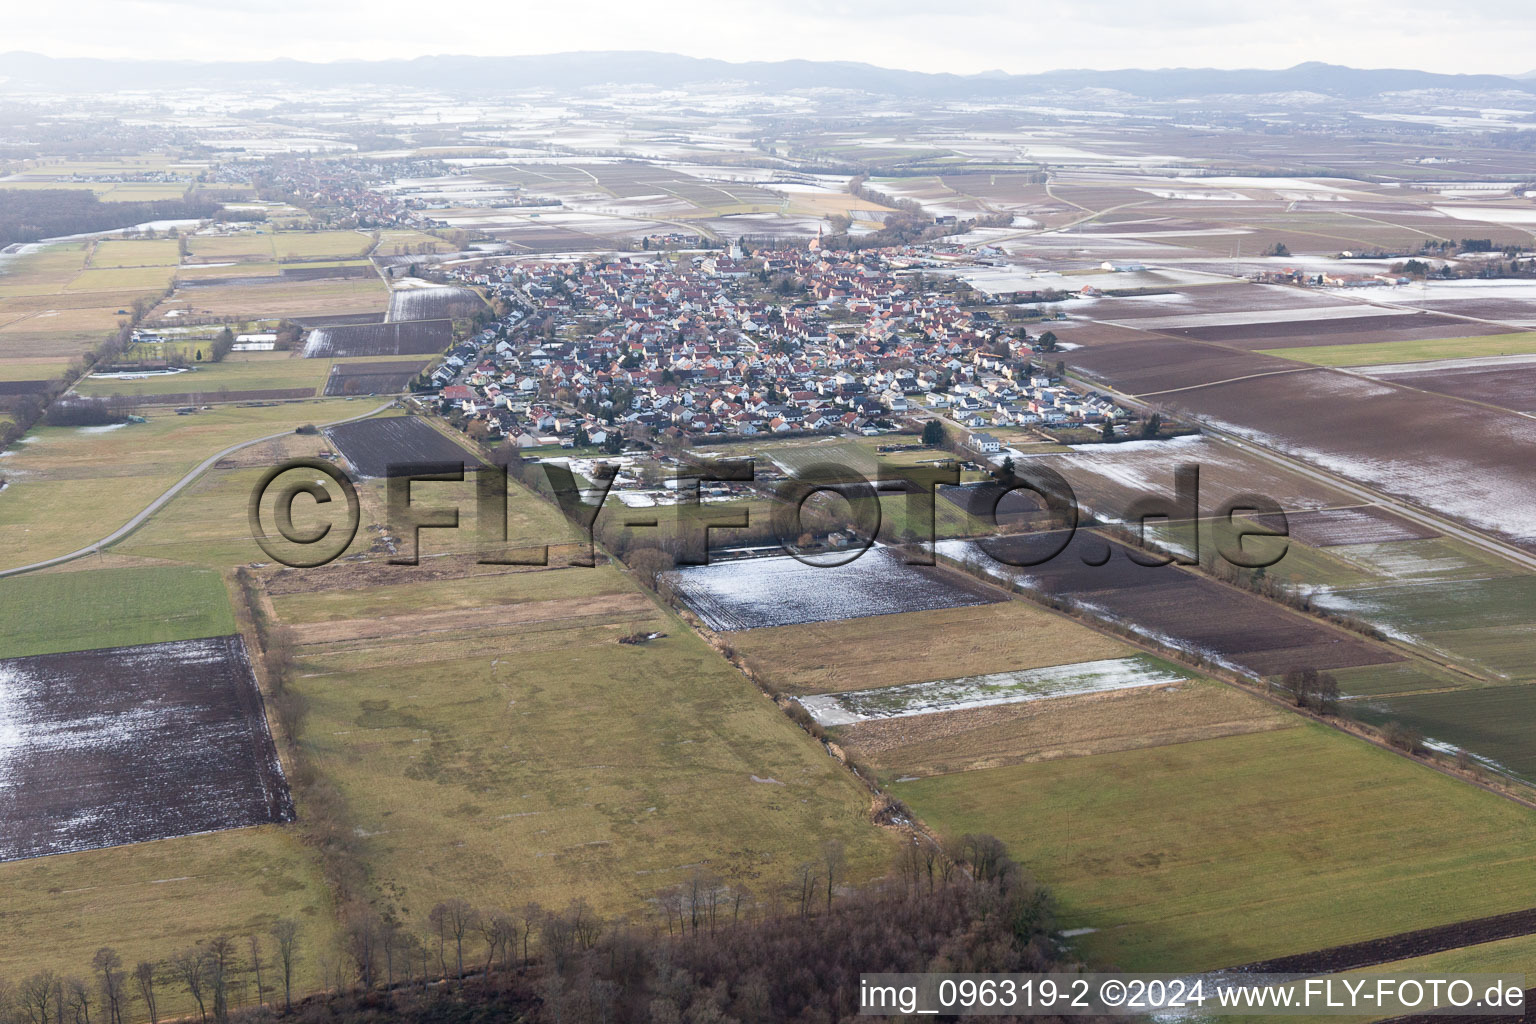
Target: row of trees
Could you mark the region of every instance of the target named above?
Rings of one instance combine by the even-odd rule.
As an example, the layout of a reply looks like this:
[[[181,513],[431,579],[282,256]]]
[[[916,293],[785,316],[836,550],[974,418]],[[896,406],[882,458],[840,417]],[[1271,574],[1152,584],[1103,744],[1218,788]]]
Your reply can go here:
[[[88,977],[40,972],[14,985],[0,981],[0,1024],[89,1024],[92,1012],[104,1024],[168,1020],[173,1000],[194,1008],[199,1024],[295,1011],[294,987],[299,975],[318,976],[325,994],[296,1008],[308,1020],[352,1019],[385,1005],[408,1019],[443,1019],[446,1003],[515,1005],[524,1019],[637,1021],[828,1021],[856,1014],[860,972],[1041,970],[1059,965],[1050,900],[993,836],[967,835],[941,845],[919,836],[903,847],[883,881],[851,891],[841,882],[846,861],[840,844],[828,843],[767,900],[704,872],[658,895],[647,921],[606,920],[580,900],[555,913],[531,903],[514,910],[476,908],[460,898],[437,903],[418,930],[363,903],[345,908],[338,945],[304,950],[295,921],[280,919],[265,934],[209,939],[161,961],[140,961],[130,969],[115,949],[103,948],[93,956]]]

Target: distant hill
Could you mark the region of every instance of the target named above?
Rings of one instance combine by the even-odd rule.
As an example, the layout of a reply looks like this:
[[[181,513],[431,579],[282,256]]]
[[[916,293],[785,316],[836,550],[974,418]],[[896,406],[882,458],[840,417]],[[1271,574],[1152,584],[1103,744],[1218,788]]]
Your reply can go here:
[[[124,88],[166,88],[278,82],[303,88],[365,85],[475,89],[548,87],[565,90],[603,84],[678,86],[726,81],[747,83],[771,91],[811,88],[833,88],[899,96],[955,97],[1025,95],[1093,89],[1111,90],[1149,99],[1307,92],[1342,98],[1365,98],[1395,92],[1422,90],[1536,93],[1536,78],[1484,74],[1448,75],[1405,69],[1360,69],[1314,62],[1276,70],[1165,69],[1151,70],[1062,70],[1020,75],[989,71],[974,75],[937,74],[889,69],[863,63],[796,60],[739,63],[650,52],[618,51],[505,57],[427,56],[409,60],[306,62],[285,59],[255,62],[214,62],[56,58],[23,52],[0,53],[0,75],[8,84],[78,92],[101,92]]]

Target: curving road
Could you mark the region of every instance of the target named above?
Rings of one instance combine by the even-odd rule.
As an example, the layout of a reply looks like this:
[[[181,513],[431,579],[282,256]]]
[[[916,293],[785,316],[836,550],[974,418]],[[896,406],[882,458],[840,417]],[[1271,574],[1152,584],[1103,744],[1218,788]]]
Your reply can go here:
[[[293,430],[289,429],[227,447],[204,460],[186,474],[170,488],[118,529],[103,539],[88,546],[66,554],[26,565],[0,570],[0,578],[29,572],[70,561],[100,551],[127,536],[189,485],[219,461],[235,452],[260,443],[291,435]],[[319,425],[328,427],[363,419],[376,415],[395,404],[396,398],[368,412]]]

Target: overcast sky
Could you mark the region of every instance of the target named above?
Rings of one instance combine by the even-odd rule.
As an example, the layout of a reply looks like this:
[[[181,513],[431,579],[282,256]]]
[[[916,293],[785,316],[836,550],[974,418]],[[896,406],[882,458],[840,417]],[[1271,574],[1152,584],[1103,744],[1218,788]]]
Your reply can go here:
[[[1061,68],[1198,67],[1286,67],[1309,59],[1365,67],[1411,67],[1434,71],[1518,74],[1536,70],[1536,23],[1527,0],[1403,0],[1390,4],[1296,2],[1244,3],[1227,0],[880,0],[563,0],[559,2],[464,0],[442,5],[386,0],[75,0],[66,10],[44,3],[10,4],[0,47],[63,56],[263,59],[283,56],[309,60],[401,58],[432,54],[506,55],[584,50],[640,49],[737,60],[798,58],[853,60],[913,70],[971,73],[993,69],[1020,73]]]

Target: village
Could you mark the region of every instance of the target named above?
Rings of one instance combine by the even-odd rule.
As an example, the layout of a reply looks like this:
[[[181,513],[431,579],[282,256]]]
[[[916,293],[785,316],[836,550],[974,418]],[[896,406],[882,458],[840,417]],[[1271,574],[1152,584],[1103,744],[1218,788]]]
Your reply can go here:
[[[1132,415],[1106,397],[1068,384],[1060,366],[1044,362],[1057,343],[1051,330],[1030,334],[1040,316],[1016,305],[995,312],[963,300],[967,290],[953,279],[919,270],[925,253],[913,247],[853,253],[822,251],[814,240],[808,247],[726,251],[658,258],[504,262],[451,274],[468,284],[486,288],[516,309],[452,352],[431,376],[443,410],[477,439],[525,448],[598,446],[616,452],[625,441],[714,440],[821,433],[880,435],[938,416],[969,432],[998,427],[1070,428],[1124,421]],[[973,448],[996,453],[995,439],[979,438]]]

